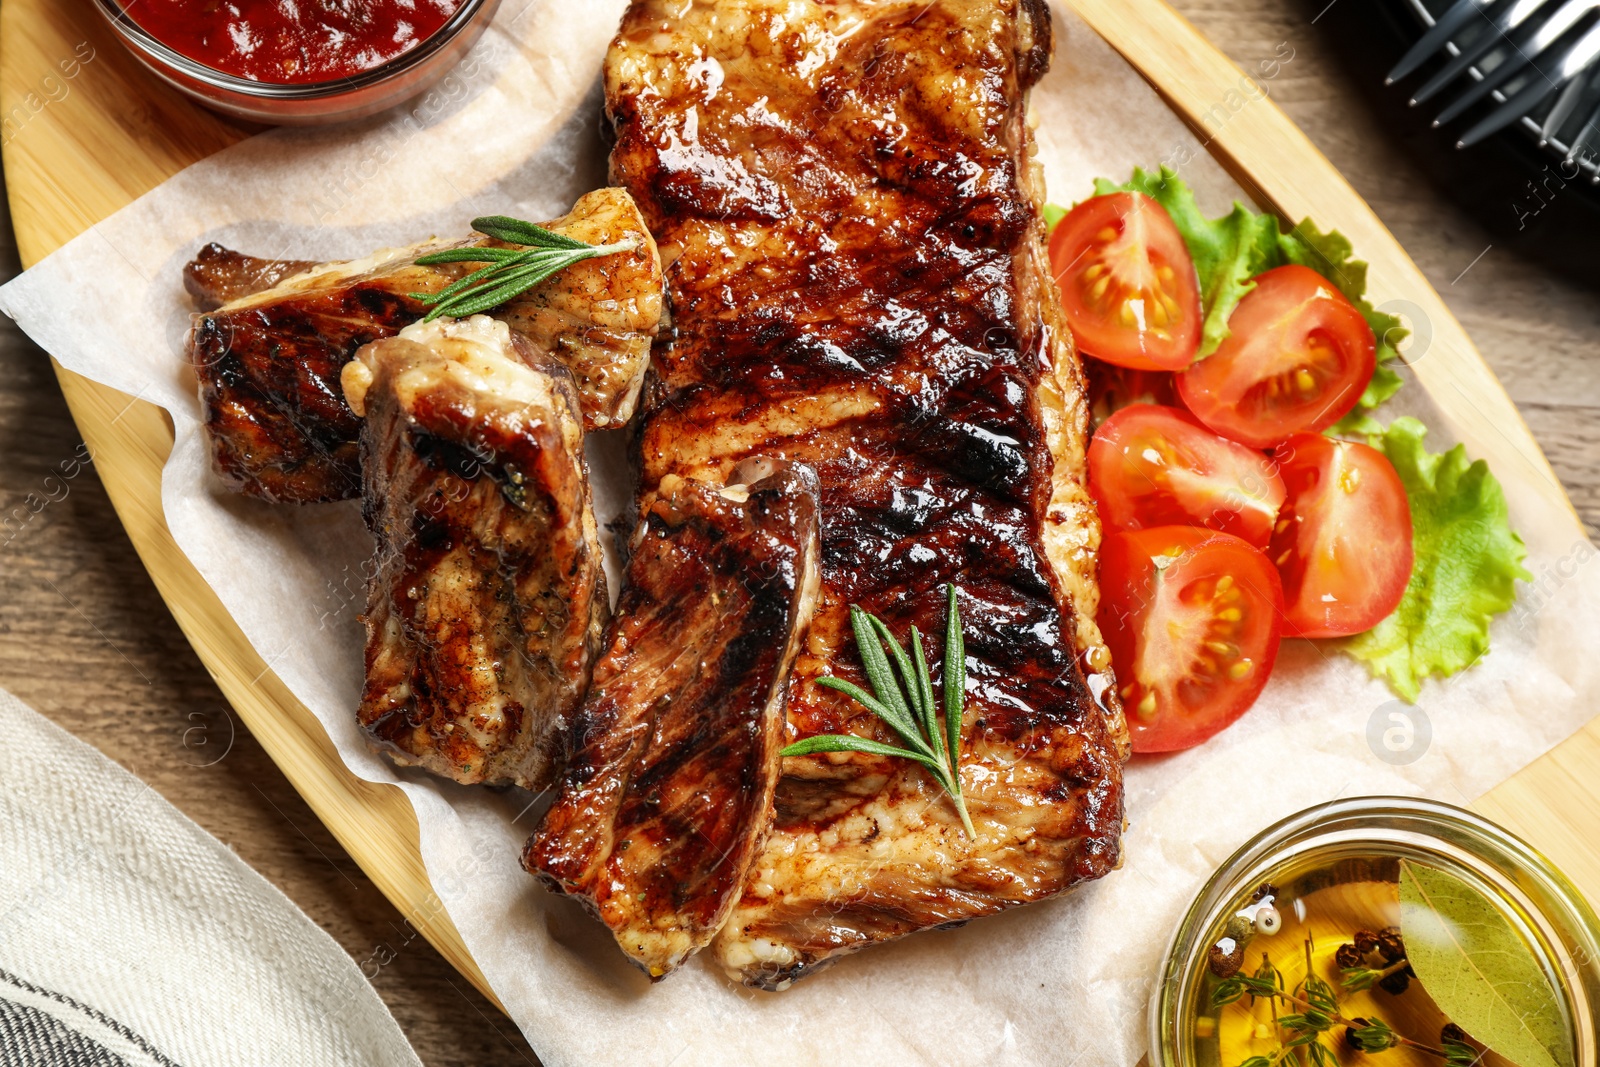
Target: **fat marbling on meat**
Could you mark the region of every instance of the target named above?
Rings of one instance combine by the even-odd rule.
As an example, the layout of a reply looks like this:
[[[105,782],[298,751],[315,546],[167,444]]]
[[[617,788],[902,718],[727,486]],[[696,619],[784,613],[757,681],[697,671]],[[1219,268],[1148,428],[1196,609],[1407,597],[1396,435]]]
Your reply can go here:
[[[357,717],[370,742],[400,765],[415,765],[460,782],[545,787],[559,762],[559,739],[580,704],[609,609],[583,447],[578,395],[566,368],[537,352],[503,322],[479,316],[416,325],[363,347],[342,373],[343,391],[364,421],[361,436],[364,514],[377,544],[366,610],[365,684]]]
[[[1052,30],[1045,0],[634,0],[605,62],[606,103],[617,134],[611,178],[633,194],[663,251],[674,330],[656,344],[638,448],[646,497],[672,477],[721,484],[738,463],[758,455],[813,467],[821,490],[822,586],[814,620],[791,677],[786,737],[845,731],[893,742],[873,715],[814,681],[826,673],[864,683],[847,617],[852,603],[882,617],[897,634],[943,632],[945,582],[958,584],[968,654],[960,775],[978,837],[968,841],[952,807],[928,776],[908,761],[860,754],[788,758],[776,790],[774,823],[713,949],[722,966],[747,983],[775,990],[847,952],[921,929],[956,923],[1055,895],[1119,864],[1126,732],[1096,625],[1098,522],[1085,483],[1086,408],[1083,379],[1047,264],[1042,179],[1027,118],[1027,92],[1049,66]]]

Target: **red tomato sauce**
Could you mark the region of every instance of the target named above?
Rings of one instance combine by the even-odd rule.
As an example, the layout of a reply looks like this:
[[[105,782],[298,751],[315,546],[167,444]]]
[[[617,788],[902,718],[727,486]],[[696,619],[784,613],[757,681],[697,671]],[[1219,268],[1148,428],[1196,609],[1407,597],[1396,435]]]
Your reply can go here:
[[[142,28],[179,53],[228,74],[268,83],[316,83],[348,77],[379,65],[414,48],[445,24],[464,0],[124,0],[127,13]]]

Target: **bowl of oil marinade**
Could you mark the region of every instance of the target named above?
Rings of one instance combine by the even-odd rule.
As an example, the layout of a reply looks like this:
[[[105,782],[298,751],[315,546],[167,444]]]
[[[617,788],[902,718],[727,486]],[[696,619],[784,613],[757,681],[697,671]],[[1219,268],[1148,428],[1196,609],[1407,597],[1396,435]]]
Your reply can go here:
[[[1581,893],[1541,855],[1506,830],[1464,809],[1400,796],[1339,800],[1299,813],[1263,831],[1228,860],[1194,900],[1170,944],[1149,1020],[1152,1067],[1593,1067],[1600,1062],[1600,923]]]

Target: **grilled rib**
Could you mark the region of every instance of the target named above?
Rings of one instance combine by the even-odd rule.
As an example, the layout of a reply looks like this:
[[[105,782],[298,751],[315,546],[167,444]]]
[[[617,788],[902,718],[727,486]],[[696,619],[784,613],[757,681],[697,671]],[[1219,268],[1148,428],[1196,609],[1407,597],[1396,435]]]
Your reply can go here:
[[[575,724],[568,767],[558,781],[557,797],[525,849],[523,864],[557,891],[577,896],[606,923],[629,958],[657,980],[711,940],[733,906],[771,819],[772,796],[778,778],[788,675],[815,602],[818,576],[816,477],[802,467],[764,473],[756,462],[726,489],[668,475],[642,510],[625,586],[588,696]]]
[[[343,389],[354,411],[365,416],[361,437],[365,517],[378,545],[366,612],[365,684],[357,718],[370,741],[399,765],[415,765],[460,782],[546,786],[560,735],[582,699],[609,607],[583,452],[578,398],[569,373],[495,319],[477,317],[415,325],[364,347],[343,372]]]
[[[942,582],[959,584],[969,662],[960,774],[979,837],[969,842],[939,788],[911,762],[861,754],[786,759],[775,800],[775,825],[714,948],[722,966],[747,983],[776,990],[844,953],[917,930],[959,922],[1053,895],[1118,864],[1126,733],[1096,626],[1098,521],[1085,488],[1086,411],[1082,375],[1046,264],[1042,181],[1026,119],[1026,93],[1048,67],[1052,33],[1043,0],[633,0],[606,62],[607,107],[617,132],[612,178],[633,193],[665,256],[675,335],[656,344],[639,446],[644,493],[675,476],[717,481],[746,456],[763,452],[810,465],[819,473],[822,508],[822,590],[810,634],[791,677],[788,738],[838,731],[894,741],[873,715],[813,681],[825,673],[863,682],[846,612],[852,602],[884,618],[895,631],[943,632]]]
[[[435,293],[481,264],[414,265],[418,255],[465,245],[504,247],[504,242],[481,237],[385,250],[363,260],[316,265],[255,259],[210,245],[185,271],[186,285],[202,306],[226,301],[195,319],[189,359],[195,370],[215,468],[230,488],[271,501],[301,503],[346,499],[360,494],[359,421],[340,395],[339,373],[361,345],[396,333],[428,310],[412,293]],[[622,425],[631,418],[662,310],[660,267],[656,250],[632,200],[622,190],[604,189],[583,196],[568,215],[547,227],[593,245],[633,239],[635,250],[574,264],[492,313],[573,372],[588,428]]]
[[[289,278],[317,267],[316,261],[270,259],[245,255],[214,242],[203,247],[193,260],[184,267],[184,285],[202,312],[214,310],[228,303],[272,288]]]

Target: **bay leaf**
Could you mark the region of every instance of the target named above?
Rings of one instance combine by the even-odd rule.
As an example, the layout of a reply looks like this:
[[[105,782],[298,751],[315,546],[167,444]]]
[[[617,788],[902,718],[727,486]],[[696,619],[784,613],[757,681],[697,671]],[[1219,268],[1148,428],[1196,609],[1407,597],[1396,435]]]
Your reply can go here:
[[[1492,902],[1459,878],[1402,859],[1400,884],[1401,928],[1408,959],[1423,987],[1448,1017],[1479,1042],[1520,1067],[1573,1067],[1570,1038],[1558,996],[1526,941]]]

